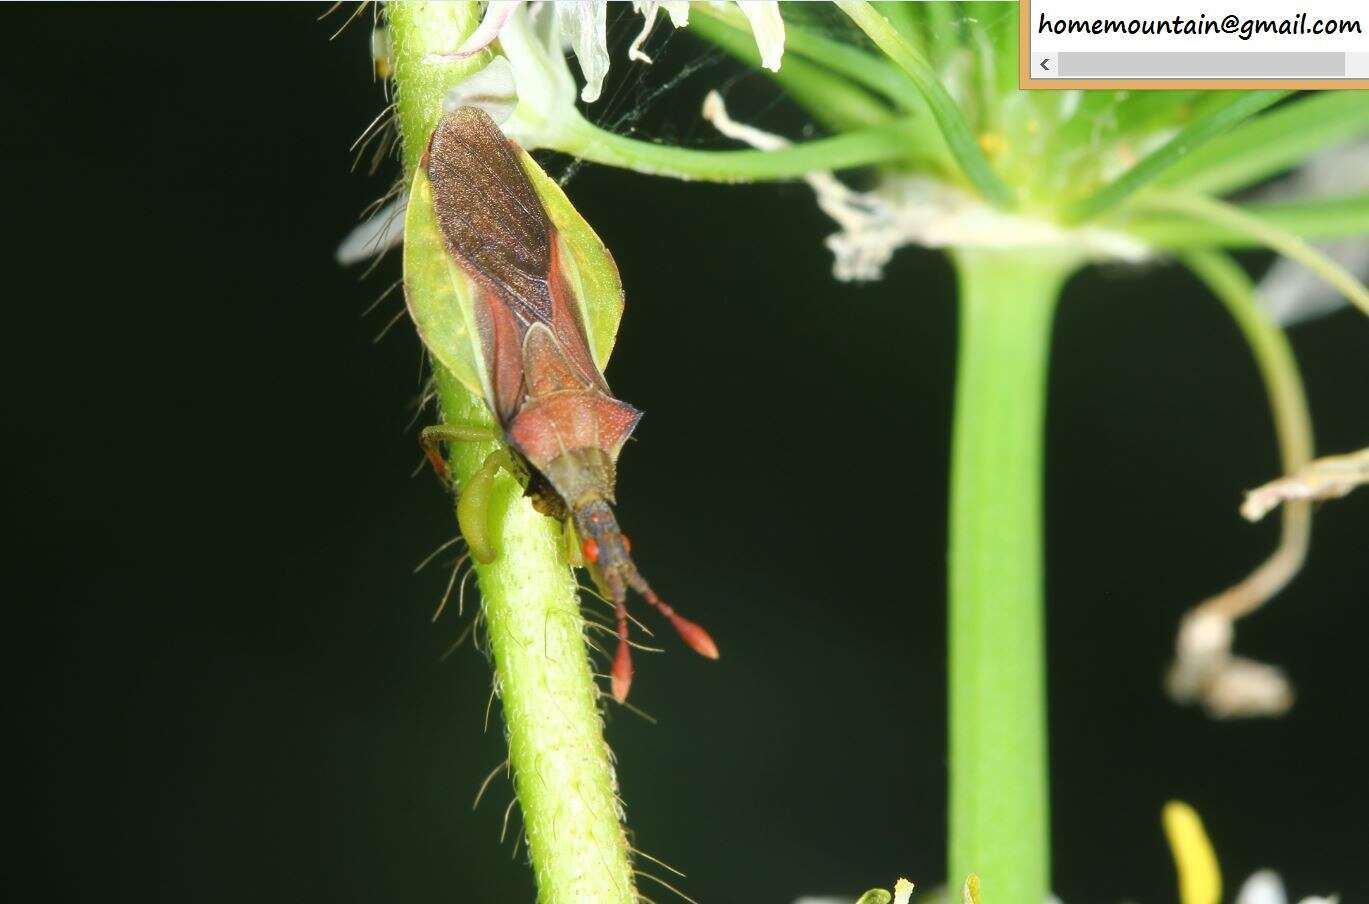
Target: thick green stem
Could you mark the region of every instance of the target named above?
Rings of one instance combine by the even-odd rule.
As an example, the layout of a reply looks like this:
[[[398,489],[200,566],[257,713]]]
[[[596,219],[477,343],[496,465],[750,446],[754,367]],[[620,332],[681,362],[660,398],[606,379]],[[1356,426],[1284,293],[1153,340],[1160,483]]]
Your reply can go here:
[[[492,522],[499,558],[476,569],[508,739],[509,757],[540,902],[636,902],[627,840],[620,819],[615,780],[598,706],[599,696],[590,667],[574,577],[566,560],[559,525],[534,511],[516,482],[501,472],[492,494]],[[457,63],[433,62],[433,55],[457,48],[479,19],[477,3],[397,3],[389,6],[399,123],[402,129],[405,167],[412,173],[441,114],[441,101],[446,90],[488,62],[484,55]],[[491,424],[489,409],[440,366],[435,366],[442,419],[452,424]],[[463,483],[478,469],[493,444],[457,444],[449,457],[454,475]]]
[[[960,280],[961,309],[951,477],[949,577],[950,807],[948,880],[954,888],[972,871],[981,877],[986,898],[998,904],[1042,904],[1049,890],[1049,841],[1042,538],[1042,476],[1045,397],[1051,323],[1060,286],[1079,261],[1039,251],[963,251],[955,254]]]

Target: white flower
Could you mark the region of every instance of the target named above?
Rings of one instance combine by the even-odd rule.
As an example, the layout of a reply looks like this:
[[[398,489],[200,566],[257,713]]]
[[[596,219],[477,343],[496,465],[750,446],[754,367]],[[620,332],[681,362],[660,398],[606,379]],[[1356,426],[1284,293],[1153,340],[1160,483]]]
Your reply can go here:
[[[1251,875],[1243,884],[1235,900],[1235,904],[1287,904],[1287,896],[1280,876],[1272,870],[1261,870]],[[1299,904],[1337,904],[1338,896],[1332,895],[1327,897],[1311,896],[1303,898]]]
[[[919,174],[885,174],[873,191],[855,191],[824,170],[803,177],[816,194],[818,206],[841,228],[825,240],[834,257],[834,276],[843,281],[877,280],[896,249],[909,245],[929,247],[1035,247],[1072,251],[1103,259],[1139,262],[1149,256],[1144,244],[1121,233],[1091,227],[1069,229],[1043,219],[1004,213],[960,189]],[[706,97],[702,115],[724,135],[763,150],[776,150],[790,145],[787,139],[732,120],[716,90]]]
[[[607,46],[607,20],[608,0],[562,0],[551,4],[562,37],[575,54],[586,82],[579,95],[587,104],[599,98],[610,62]],[[736,4],[751,25],[764,68],[779,71],[784,44],[784,28],[777,0],[751,0]],[[504,37],[503,32],[523,0],[490,0],[480,24],[462,46],[440,56],[455,59],[465,59],[487,48]],[[644,16],[643,28],[629,49],[629,60],[651,63],[651,59],[641,49],[655,22],[658,10],[665,9],[675,28],[687,25],[689,12],[687,0],[632,0],[633,9]],[[559,53],[564,49],[557,43],[546,49]],[[725,5],[721,0],[711,0],[714,6]]]

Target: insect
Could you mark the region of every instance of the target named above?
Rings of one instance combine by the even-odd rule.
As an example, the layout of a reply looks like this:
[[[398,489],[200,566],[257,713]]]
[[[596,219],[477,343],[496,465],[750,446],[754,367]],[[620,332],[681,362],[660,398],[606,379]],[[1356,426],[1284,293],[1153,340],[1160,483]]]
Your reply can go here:
[[[441,425],[423,431],[423,446],[439,475],[446,476],[441,443],[504,440],[459,492],[457,520],[477,562],[496,559],[486,504],[493,479],[501,468],[519,477],[537,510],[564,523],[595,583],[614,604],[618,644],[611,670],[611,691],[618,701],[626,700],[633,672],[628,636],[627,592],[633,590],[665,616],[692,650],[716,659],[719,651],[707,632],[662,601],[639,572],[613,512],[617,459],[642,413],[613,396],[602,372],[622,310],[622,289],[612,257],[552,180],[479,108],[463,106],[443,116],[414,177],[405,229],[405,286],[407,305],[432,356],[486,403],[502,431],[497,438],[483,426]]]

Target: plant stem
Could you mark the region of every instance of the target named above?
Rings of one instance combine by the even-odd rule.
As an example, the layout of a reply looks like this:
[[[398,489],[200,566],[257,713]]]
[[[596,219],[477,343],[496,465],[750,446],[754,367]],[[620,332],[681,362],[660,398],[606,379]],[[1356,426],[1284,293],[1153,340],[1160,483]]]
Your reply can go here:
[[[574,577],[566,560],[559,525],[534,510],[513,478],[501,473],[492,496],[491,522],[500,557],[476,570],[508,740],[510,762],[540,902],[636,902],[637,896],[616,794],[616,785],[598,706],[599,695],[591,672]],[[485,65],[487,55],[455,63],[433,62],[432,55],[457,48],[479,20],[477,3],[397,3],[389,5],[398,114],[407,172],[413,172],[442,113],[441,100],[447,89]],[[434,366],[442,420],[458,424],[492,424],[489,409],[440,366]],[[470,478],[494,444],[457,444],[449,455],[452,471],[462,483]]]
[[[1042,904],[1049,890],[1049,840],[1042,545],[1042,453],[1050,330],[1059,288],[1079,262],[1071,257],[1015,251],[960,251],[954,255],[960,279],[961,311],[952,455],[949,570],[950,806],[948,883],[954,888],[972,871],[982,878],[986,899],[999,904]]]
[[[909,160],[917,155],[919,142],[911,121],[900,120],[834,136],[798,143],[781,150],[768,151],[752,150],[712,151],[690,149],[625,137],[596,127],[577,115],[566,119],[558,127],[553,145],[556,150],[593,162],[634,170],[641,173],[682,179],[730,183],[752,181],[797,179],[809,173]]]

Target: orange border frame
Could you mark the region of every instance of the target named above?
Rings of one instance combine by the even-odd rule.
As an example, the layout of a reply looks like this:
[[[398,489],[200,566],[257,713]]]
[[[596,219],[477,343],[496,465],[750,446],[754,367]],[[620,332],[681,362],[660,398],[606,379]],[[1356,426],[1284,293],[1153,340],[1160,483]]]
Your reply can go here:
[[[1169,89],[1313,89],[1318,90],[1351,89],[1369,89],[1369,79],[1125,79],[1073,79],[1051,78],[1033,79],[1030,74],[1030,38],[1031,0],[1019,0],[1019,88],[1023,90],[1090,89],[1164,90]]]

